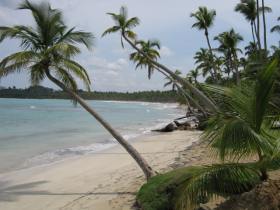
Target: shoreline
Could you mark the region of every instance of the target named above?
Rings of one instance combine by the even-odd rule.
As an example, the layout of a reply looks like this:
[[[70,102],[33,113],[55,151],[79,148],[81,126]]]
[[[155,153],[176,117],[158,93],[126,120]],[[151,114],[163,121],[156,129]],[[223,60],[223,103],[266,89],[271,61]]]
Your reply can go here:
[[[178,104],[178,102],[174,101],[146,101],[138,100],[140,101],[134,100],[115,100],[109,99],[111,100],[103,99],[83,99],[86,101],[98,101],[117,102],[121,102],[141,103],[145,103],[162,104]],[[69,98],[23,98],[17,97],[19,98],[11,97],[1,97],[0,95],[0,99],[15,99],[32,100],[69,100],[70,104],[71,103],[71,99]]]
[[[132,158],[118,145],[116,147],[108,149],[99,153],[82,156],[45,166],[23,170],[4,175],[0,175],[1,182],[0,199],[0,208],[7,210],[17,209],[26,210],[36,210],[43,209],[54,210],[58,209],[65,210],[71,209],[75,210],[82,209],[97,209],[101,210],[116,209],[129,209],[133,203],[137,190],[145,181],[143,174]],[[176,161],[180,157],[182,152],[191,147],[193,142],[197,142],[200,134],[198,131],[175,131],[177,132],[154,135],[149,135],[137,140],[131,142],[143,155],[156,171],[162,172],[173,169]]]
[[[83,155],[106,149],[108,144],[116,145],[117,143],[110,134],[96,123],[94,119],[92,120],[87,117],[82,109],[78,108],[73,113],[77,113],[80,111],[84,116],[80,118],[82,130],[81,131],[72,124],[66,128],[66,126],[60,126],[52,127],[52,136],[45,130],[35,131],[36,136],[29,138],[29,135],[33,134],[32,128],[33,124],[29,123],[27,128],[26,137],[18,134],[14,136],[20,140],[27,139],[30,144],[26,145],[22,145],[22,148],[26,147],[30,152],[13,155],[17,152],[16,148],[20,146],[20,141],[16,142],[19,145],[12,147],[12,152],[2,153],[1,152],[3,159],[10,158],[11,162],[4,162],[1,167],[0,174],[20,169],[32,167],[38,165],[51,163],[77,156]],[[172,116],[167,113],[177,113],[179,117],[181,113],[183,113],[176,103],[169,104],[163,103],[139,102],[126,102],[108,101],[108,105],[106,102],[102,103],[102,107],[116,106],[118,111],[118,108],[123,106],[116,103],[137,103],[137,109],[150,116],[150,110],[155,113],[155,117],[150,117],[149,119],[141,118],[130,124],[125,120],[120,124],[115,126],[128,141],[135,141],[132,139],[141,137],[147,135],[151,135],[151,130],[165,126],[177,116]],[[48,111],[43,105],[46,102],[40,102],[34,99],[35,102],[22,102],[25,113],[35,114],[38,116],[41,112],[44,116]],[[54,141],[49,141],[51,142],[50,146],[45,145],[45,149],[40,145],[43,141],[47,142],[49,136],[53,137],[56,132],[63,138],[57,145]],[[60,107],[51,109],[50,110],[54,120],[57,115],[61,115],[66,118],[71,115],[71,113],[61,114],[60,111]],[[73,130],[73,139],[69,134],[65,133],[70,143],[68,143],[59,131],[61,130],[66,132],[68,128]],[[90,130],[94,128],[97,132],[97,136]],[[14,133],[8,134],[6,138],[13,137]],[[57,104],[67,104],[67,101],[63,102],[57,102]],[[127,115],[133,119],[133,113],[129,115]],[[159,118],[162,112],[164,114],[162,118]],[[21,107],[17,110],[16,106],[16,111],[21,111]],[[41,119],[37,123],[43,123]],[[89,120],[93,127],[89,123],[85,124]],[[110,116],[106,118],[110,120]],[[27,123],[29,119],[27,116]],[[32,142],[34,142],[34,148],[33,146]],[[39,138],[38,144],[36,143]],[[10,102],[6,102],[8,105]],[[145,103],[145,105],[139,105]],[[113,121],[115,120],[113,115]],[[24,117],[22,120],[26,120]]]

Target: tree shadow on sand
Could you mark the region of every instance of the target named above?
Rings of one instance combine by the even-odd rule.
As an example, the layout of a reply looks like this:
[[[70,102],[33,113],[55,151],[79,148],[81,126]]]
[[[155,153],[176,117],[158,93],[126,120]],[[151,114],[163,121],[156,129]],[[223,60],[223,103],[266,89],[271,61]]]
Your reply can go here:
[[[0,201],[11,202],[16,201],[19,197],[24,195],[39,196],[45,195],[48,196],[70,196],[75,195],[80,196],[101,195],[134,195],[137,193],[135,192],[118,192],[120,191],[114,192],[79,192],[59,193],[44,191],[33,189],[34,188],[40,185],[47,183],[47,181],[40,181],[21,184],[15,185],[9,185],[9,182],[5,182],[1,181],[0,184]]]

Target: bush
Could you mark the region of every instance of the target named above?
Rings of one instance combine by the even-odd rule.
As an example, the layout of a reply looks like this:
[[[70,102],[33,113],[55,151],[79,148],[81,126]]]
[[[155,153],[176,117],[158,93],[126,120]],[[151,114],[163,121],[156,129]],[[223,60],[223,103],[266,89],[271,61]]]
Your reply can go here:
[[[191,176],[193,169],[197,169],[197,167],[186,167],[188,168],[183,168],[172,171],[165,174],[158,175],[150,179],[147,183],[142,186],[137,195],[137,203],[142,210],[170,210],[174,209],[175,200],[178,187],[181,183],[185,181]]]

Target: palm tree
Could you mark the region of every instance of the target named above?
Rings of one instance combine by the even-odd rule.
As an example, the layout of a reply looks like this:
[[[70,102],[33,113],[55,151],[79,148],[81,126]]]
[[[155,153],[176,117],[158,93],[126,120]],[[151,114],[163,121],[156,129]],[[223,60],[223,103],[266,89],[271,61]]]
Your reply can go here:
[[[195,82],[196,85],[198,83],[197,79],[199,75],[199,72],[197,68],[196,69],[190,70],[188,74],[187,73],[187,77],[191,78],[191,80]]]
[[[271,28],[271,32],[273,33],[274,32],[278,32],[280,35],[280,25],[275,25],[275,26]],[[278,17],[277,20],[280,21],[280,17]]]
[[[266,18],[265,13],[268,12],[272,12],[272,9],[268,7],[265,6],[264,0],[262,0],[262,5],[261,9],[263,20],[263,28],[264,44],[265,50],[267,53],[267,33],[266,22]]]
[[[239,70],[239,61],[238,57],[237,52],[242,52],[237,46],[243,39],[243,37],[239,34],[234,31],[234,29],[229,30],[231,31],[224,32],[215,37],[214,40],[216,40],[220,43],[220,47],[219,45],[218,50],[224,53],[227,58],[228,55],[229,60],[232,62],[235,69],[236,79],[236,83],[239,84],[240,82],[240,74],[238,68]]]
[[[211,77],[214,82],[215,78],[213,71],[212,73],[213,66],[213,62],[211,54],[209,50],[202,48],[201,47],[199,51],[195,53],[194,60],[195,58],[195,64],[199,65],[196,68],[202,72],[203,77],[206,77],[208,73]]]
[[[81,51],[75,44],[83,44],[88,48],[92,47],[93,34],[81,31],[76,31],[74,27],[68,30],[62,19],[62,13],[56,9],[52,9],[49,4],[45,3],[38,4],[34,4],[26,0],[20,5],[19,9],[23,9],[31,11],[37,27],[22,26],[6,27],[0,27],[0,42],[7,38],[14,38],[20,40],[23,51],[12,54],[3,59],[0,63],[0,78],[16,72],[26,70],[29,74],[33,86],[38,84],[47,78],[67,93],[98,121],[127,151],[134,159],[142,169],[147,179],[155,174],[146,161],[121,135],[77,94],[77,84],[74,78],[75,76],[84,82],[88,90],[90,89],[90,79],[85,69],[71,58]]]
[[[236,5],[235,10],[235,11],[239,12],[244,15],[246,20],[250,22],[252,35],[253,41],[255,43],[256,43],[255,36],[256,35],[258,46],[260,41],[257,34],[257,30],[255,21],[256,21],[257,14],[257,10],[256,1],[254,0],[241,0],[241,2]]]
[[[166,87],[172,85],[172,90],[175,91],[177,87],[176,82],[174,82],[174,80],[168,76],[167,75],[165,79],[168,80],[164,85],[164,87]],[[178,77],[179,76],[183,74],[182,73],[180,70],[176,70],[175,73]]]
[[[190,107],[189,101],[203,113],[206,118],[207,114],[204,108],[200,106],[200,104],[190,96],[190,94],[186,91],[179,85],[177,83],[173,78],[150,62],[151,61],[137,51],[130,54],[130,60],[132,60],[135,64],[136,62],[136,68],[140,68],[145,67],[148,69],[148,78],[150,79],[152,74],[155,69],[160,73],[162,74],[171,81],[173,82],[173,90],[177,89],[178,91],[186,100],[185,100],[188,105],[189,109]],[[149,40],[146,42],[142,40],[141,41],[137,41],[136,44],[138,47],[140,44],[140,50],[144,52],[148,55],[150,59],[155,60],[157,60],[160,56],[158,49],[159,50],[160,49],[160,45],[159,41],[155,40]],[[175,72],[176,75],[180,75],[182,73]]]
[[[261,45],[260,36],[260,19],[259,15],[260,11],[259,8],[260,10],[259,1],[260,0],[256,0],[256,8],[257,12],[256,16],[257,20],[257,36],[259,41],[258,45],[259,43],[259,49],[261,50],[262,49]]]
[[[252,42],[251,42],[244,48],[245,50],[245,55],[250,56],[256,53],[257,49],[257,47],[256,43]]]
[[[169,75],[175,80],[183,86],[185,86],[192,92],[194,96],[198,98],[204,106],[207,109],[213,112],[219,111],[217,109],[217,108],[213,102],[204,94],[190,83],[183,78],[175,74],[174,72],[164,65],[152,59],[144,52],[136,46],[135,41],[136,34],[132,31],[132,28],[139,24],[139,20],[137,17],[129,18],[128,19],[127,12],[127,11],[125,7],[121,7],[120,12],[119,14],[109,13],[108,13],[112,18],[115,21],[116,25],[112,27],[111,27],[104,32],[102,36],[104,36],[111,33],[120,32],[121,36],[125,39],[128,44],[139,53],[145,57],[146,57],[149,62]]]
[[[215,17],[216,15],[216,11],[214,10],[208,10],[207,7],[199,7],[197,11],[195,13],[191,13],[191,15],[190,16],[195,18],[196,20],[196,21],[192,26],[193,28],[197,28],[199,30],[204,30],[204,33],[206,38],[209,51],[212,57],[212,60],[214,60],[213,50],[212,49],[209,38],[209,31],[208,31],[211,26],[213,26]],[[216,80],[218,80],[218,70],[216,66],[213,62],[214,75]]]
[[[136,46],[139,45],[141,50],[151,59],[156,61],[159,57],[160,59],[160,55],[158,50],[160,49],[160,45],[159,41],[155,40],[149,40],[146,42],[142,40],[141,41],[137,41],[135,42]],[[148,78],[150,79],[152,74],[154,71],[156,67],[144,56],[138,52],[137,51],[135,52],[130,54],[130,60],[131,60],[138,64],[136,64],[136,69],[144,67],[148,69]]]
[[[223,100],[222,111],[209,119],[208,123],[209,125],[203,135],[203,137],[218,153],[221,159],[222,163],[218,164],[186,168],[181,170],[188,172],[180,181],[176,193],[177,205],[176,209],[192,209],[198,205],[199,198],[204,198],[204,200],[208,200],[217,196],[222,196],[226,197],[248,191],[261,181],[268,179],[267,170],[277,170],[280,166],[279,141],[279,131],[273,131],[271,125],[273,124],[272,109],[271,102],[273,94],[273,88],[276,82],[276,75],[278,70],[276,61],[273,61],[268,67],[260,72],[255,82],[242,88],[238,86],[231,88],[226,88],[214,86],[208,86],[206,88]],[[242,162],[241,159],[250,157],[253,155],[258,156],[258,162]],[[278,116],[279,110],[278,110],[274,116]]]

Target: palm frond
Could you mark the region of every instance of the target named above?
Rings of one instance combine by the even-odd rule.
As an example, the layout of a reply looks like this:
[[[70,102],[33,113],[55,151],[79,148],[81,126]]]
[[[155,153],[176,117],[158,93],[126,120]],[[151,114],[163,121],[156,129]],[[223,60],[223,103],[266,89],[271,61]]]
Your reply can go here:
[[[109,28],[103,32],[102,37],[106,36],[106,35],[120,31],[121,27],[120,29],[120,26],[114,26],[110,28]]]
[[[217,196],[223,196],[225,197],[234,194],[238,194],[249,190],[256,185],[259,181],[259,175],[258,171],[249,164],[227,163],[229,164],[219,164],[213,165],[194,168],[190,177],[186,177],[186,180],[179,184],[179,188],[177,192],[176,209],[193,209],[199,205],[201,199],[206,200],[210,200]]]
[[[17,72],[24,70],[32,61],[35,61],[37,54],[32,51],[21,51],[23,52],[18,52],[10,55],[4,58],[0,63],[0,69],[1,67],[0,74],[0,78],[3,77],[4,77],[12,73]]]
[[[72,73],[83,82],[87,90],[90,91],[90,86],[91,82],[88,74],[87,73],[87,72],[81,65],[76,62],[72,60],[67,59],[63,59],[62,61],[63,63],[63,67],[67,69],[71,75],[71,73]]]

